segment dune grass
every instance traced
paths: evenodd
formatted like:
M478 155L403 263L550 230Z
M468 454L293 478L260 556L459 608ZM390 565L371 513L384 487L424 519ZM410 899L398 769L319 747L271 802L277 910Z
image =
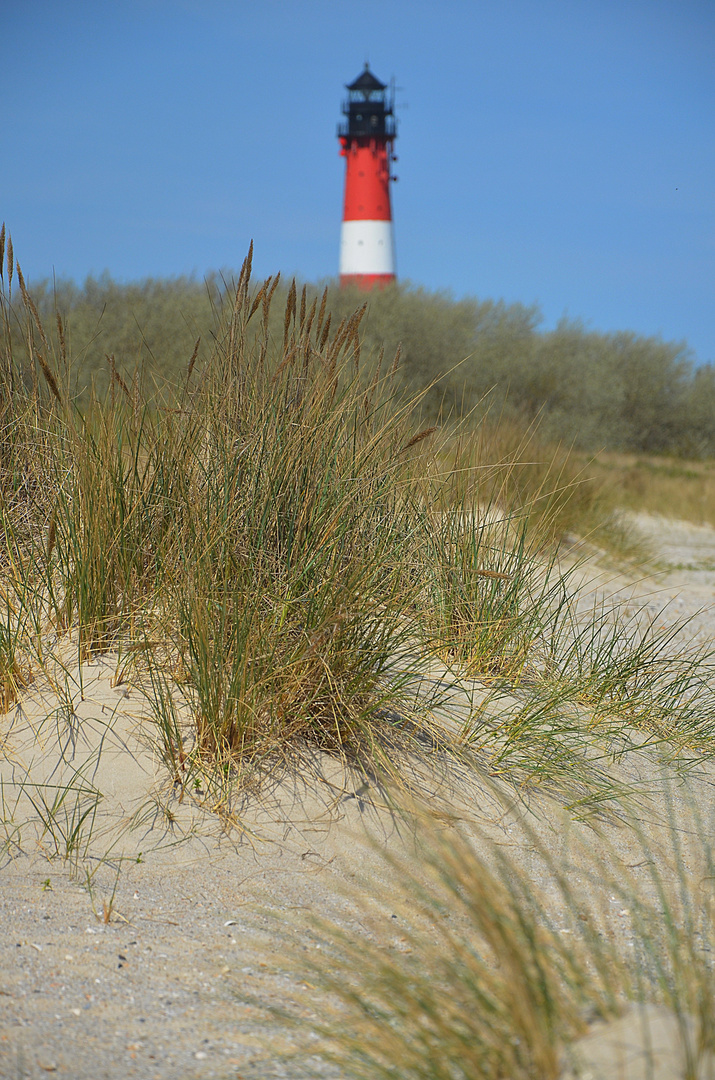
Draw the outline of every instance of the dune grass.
M558 860L526 824L521 842L532 854L528 870L499 843L477 834L446 829L427 812L417 809L418 860L384 855L400 886L388 896L368 887L349 895L357 907L357 933L317 917L312 924L311 950L299 956L294 948L286 951L305 981L298 1024L321 1037L309 1047L338 1066L342 1077L366 1080L398 1076L415 1080L554 1080L564 1074L602 1079L658 1075L663 1065L640 1033L639 1010L632 1011L631 1039L643 1047L637 1063L620 1072L618 1051L604 1074L583 1059L577 1040L597 1021L607 1022L642 1004L659 1005L673 1020L680 1044L681 1071L666 1074L690 1080L715 1076L715 981L712 968L715 865L708 822L700 820L699 841L686 857L680 834L682 824L672 814L663 845L656 846L641 833L635 849L641 857L633 871L607 852L577 849ZM294 1024L295 1014L282 1014Z
M2 311L6 322L17 316L9 297L14 274L24 307L22 333L6 328L2 370L2 618L0 622L0 694L6 709L34 676L47 670L52 635L76 642L78 663L117 647L149 700L171 772L183 779L195 768L260 765L306 742L399 777L399 744L413 728L406 720L429 707L415 698L415 675L435 656L459 677L523 695L521 717L499 723L498 765L504 769L518 748L520 782L567 776L577 749L572 710L582 709L584 726L609 754L619 731L644 724L677 755L713 753L709 658L675 644L675 636L652 625L626 625L617 612L578 616L567 577L556 562L557 542L571 521L596 517L600 498L564 455L546 458L535 433L488 419L456 429L420 425L420 400L407 400L395 389L399 358L362 357L360 331L365 305L333 327L328 316L327 293L311 298L290 285L277 339L272 304L279 278L252 285L250 254L217 321L213 353L202 360L196 348L169 406L164 388L156 395L138 372L127 380L108 356L109 392L76 400L61 314L55 351L9 247L5 246ZM476 715L454 750L495 746ZM523 757L536 726L531 769ZM26 346L19 356L8 350L19 335Z
M59 313L54 336L47 333L7 241L0 255L2 346L0 361L0 704L6 713L34 681L52 680L73 648L79 668L110 648L121 656L121 675L144 693L170 782L186 788L200 775L223 791L289 763L300 768L305 745L336 754L405 794L404 762L427 727L446 750L523 792L540 786L584 818L624 804L609 764L647 744L680 771L714 756L715 715L711 652L682 644L682 628L601 605L585 611L558 557L558 540L572 528L595 529L604 504L579 465L563 453L549 455L535 432L489 418L442 430L420 419L421 398L407 400L399 390L399 357L363 356L360 307L335 325L326 298L289 285L279 324L273 306L279 279L252 284L250 253L217 318L211 349L189 353L179 388L151 387L138 369L130 378L107 356L106 385L76 397L72 357ZM692 943L711 939L702 904L681 872L682 894L672 898L651 859L660 909L651 909L614 879L636 916L635 937L648 964L635 970L595 928L598 922L553 864L549 867L572 925L567 941L524 875L499 857L480 861L466 839L437 840L423 821L428 886L403 869L418 902L422 928L389 953L331 933L323 984L344 1003L339 1026L324 1033L347 1075L370 1077L556 1077L562 1050L593 1016L612 1016L627 997L658 998L702 1020L696 1056L712 1043L713 978ZM27 789L48 843L65 860L82 857L101 792ZM479 705L452 734L439 726L439 696L419 695L434 662L454 681L480 690ZM20 843L9 811L18 792L0 790L7 843ZM706 882L712 882L712 855L705 847Z

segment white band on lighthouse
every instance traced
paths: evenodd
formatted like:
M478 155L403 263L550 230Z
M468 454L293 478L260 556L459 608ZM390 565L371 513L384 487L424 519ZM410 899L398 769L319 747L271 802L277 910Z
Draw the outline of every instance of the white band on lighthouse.
M395 275L395 264L391 220L349 220L342 223L340 260L340 275Z

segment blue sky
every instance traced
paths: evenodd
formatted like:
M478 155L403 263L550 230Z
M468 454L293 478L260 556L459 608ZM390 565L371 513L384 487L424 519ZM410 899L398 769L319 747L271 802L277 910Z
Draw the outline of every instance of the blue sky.
M343 170L335 134L345 84L358 75L366 58L383 82L396 77L399 131L393 205L399 276L432 289L540 305L548 327L565 314L599 330L627 329L689 342L699 361L715 361L715 2L709 0L259 0L0 0L3 101L0 207L27 279L66 275L80 281L105 269L120 280L238 267L253 237L258 275L280 270L314 280L337 273Z

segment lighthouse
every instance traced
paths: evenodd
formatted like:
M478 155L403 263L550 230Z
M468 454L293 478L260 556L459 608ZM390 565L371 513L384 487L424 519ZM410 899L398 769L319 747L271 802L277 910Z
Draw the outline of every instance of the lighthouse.
M341 109L346 118L338 127L340 153L346 160L345 186L340 257L340 281L342 285L353 283L366 290L396 281L390 193L391 166L396 129L394 114L394 95L376 78L365 63L365 68L355 81L347 85L348 98Z

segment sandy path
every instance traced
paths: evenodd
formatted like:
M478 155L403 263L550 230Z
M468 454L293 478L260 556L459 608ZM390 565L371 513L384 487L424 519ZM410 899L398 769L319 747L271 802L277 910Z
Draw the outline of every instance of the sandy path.
M389 936L409 911L410 898L380 858L379 848L412 850L410 832L331 760L314 754L312 783L302 786L286 778L256 801L233 808L244 829L223 830L219 819L202 805L208 794L199 791L179 804L147 741L140 697L131 688L111 687L112 657L85 668L82 691L68 683L75 716L48 687L35 689L0 725L2 794L0 888L0 1076L33 1079L53 1074L78 1080L304 1077L339 1075L317 1057L286 1061L293 1038L261 1007L293 1001L302 980L284 966L285 945L269 912L284 914L284 933L294 940L296 953L316 948L307 917L320 912L356 934L365 932L364 918L345 891L359 883L384 898L368 931ZM658 550L658 575L637 582L592 567L580 572L585 602L596 591L618 596L639 609L662 610L664 621L693 615L690 633L707 640L715 638L715 530L641 517L639 524ZM476 777L455 770L429 775L424 783L457 817L477 819L484 834L508 844L536 877L543 871L519 838L523 807L504 815ZM572 822L550 804L535 826L543 842L564 855L594 841L587 826ZM673 797L683 822L691 796L708 816L715 810L714 771L706 767ZM37 812L72 778L74 793L57 812L54 838L36 826ZM658 786L660 770L646 754L621 766L625 780L645 776ZM639 849L627 829L614 829L608 839L620 857L637 862ZM68 861L61 858L73 844L73 830L85 810L94 827L88 847L82 846L82 829ZM469 708L465 695L454 694L451 710L458 719ZM659 830L657 799L647 812L654 837ZM667 1062L655 1080L679 1075ZM613 909L614 933L621 933L618 911ZM103 904L112 905L108 923L102 920Z

